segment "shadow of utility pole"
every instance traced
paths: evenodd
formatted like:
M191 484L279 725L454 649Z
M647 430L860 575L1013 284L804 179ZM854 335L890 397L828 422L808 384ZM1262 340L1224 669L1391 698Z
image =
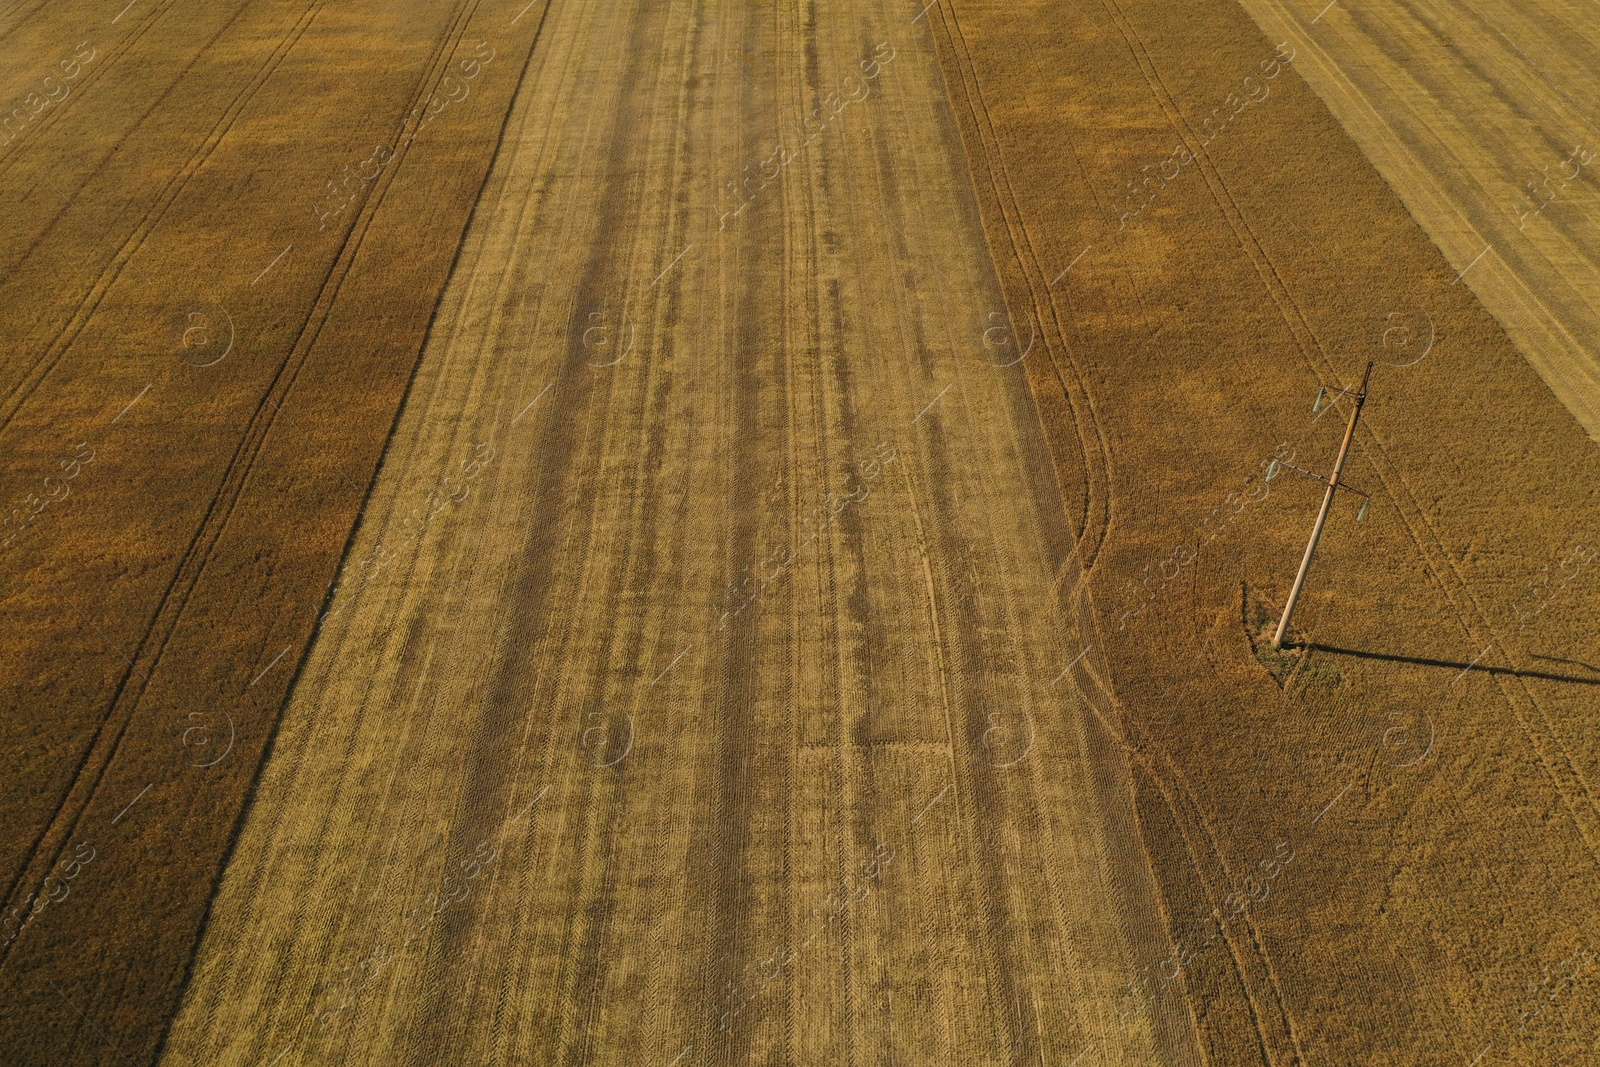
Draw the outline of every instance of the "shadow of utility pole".
M1540 671L1520 670L1512 668L1385 653L1331 646L1313 642L1293 643L1285 642L1285 646L1338 655L1451 669L1463 673L1474 672L1585 685L1600 685L1600 671L1593 677L1580 677ZM1577 661L1557 660L1553 657L1535 656L1556 662L1568 662L1593 670L1589 665Z

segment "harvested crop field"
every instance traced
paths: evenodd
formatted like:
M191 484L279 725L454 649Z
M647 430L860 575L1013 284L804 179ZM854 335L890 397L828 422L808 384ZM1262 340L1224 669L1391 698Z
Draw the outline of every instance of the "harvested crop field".
M1595 387L1580 337L1596 244L1576 190L1489 271L1470 272L1444 219L1474 194L1418 148L1398 170L1391 142L1471 120L1446 92L1416 93L1400 127L1360 119L1403 74L1501 100L1527 138L1571 139L1530 84L1496 83L1352 33L1379 12L1294 10L1273 0L792 4L519 1L52 5L17 0L0 10L8 43L0 232L0 476L14 500L0 539L0 661L5 667L0 1023L6 1062L37 1064L566 1064L1469 1065L1590 1063L1600 1046L1598 770ZM1373 369L1332 511L1281 649L1272 641L1368 363ZM1555 270L1567 284L1534 321L1496 294L1544 291ZM1600 47L1567 3L1539 2L1585 35L1563 57ZM1488 168L1505 145L1438 136Z
M1600 6L1569 0L1526 4L1461 0L1423 4L1337 5L1316 10L1275 0L1242 0L1266 33L1305 45L1297 66L1456 269L1590 436L1600 440L1600 268L1595 167L1600 150L1600 127L1587 104L1600 88L1595 62L1600 30Z

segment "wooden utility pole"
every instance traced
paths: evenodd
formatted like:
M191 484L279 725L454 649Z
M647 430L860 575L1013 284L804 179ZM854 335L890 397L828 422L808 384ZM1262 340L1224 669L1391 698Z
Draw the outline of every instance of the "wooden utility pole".
M1367 393L1368 386L1374 363L1369 361L1360 390L1356 393L1354 407L1345 434L1330 475L1326 481L1326 492L1300 566L1271 645L1274 650L1279 649L1288 630L1293 612L1303 588L1315 551L1329 515L1336 490L1350 487L1342 485L1339 481Z

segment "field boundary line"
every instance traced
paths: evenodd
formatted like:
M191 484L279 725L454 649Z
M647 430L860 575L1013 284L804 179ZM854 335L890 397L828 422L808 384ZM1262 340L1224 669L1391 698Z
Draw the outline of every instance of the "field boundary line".
M135 659L112 689L101 725L85 747L78 768L55 815L44 824L7 895L13 895L42 852L59 853L89 809L136 716L145 690L157 671L167 643L180 625L189 596L204 576L212 548L220 540L284 400L271 403L277 393L286 398L337 298L339 286L349 271L397 170L397 166L388 168L382 184L363 204L362 216L324 278L321 291L296 342L268 386L234 452L219 487L171 577L136 648ZM428 84L436 84L481 0L463 0L454 24L442 31L430 73L423 73L413 99L424 98ZM302 36L326 0L316 0L296 24L297 31L281 41L273 63L262 71L236 110L241 110ZM230 119L215 139L212 149L226 134ZM9 955L8 946L0 952L0 967ZM52 849L45 843L57 836L61 842ZM137 685L131 683L142 667L143 678ZM311 646L308 638L301 655Z
M967 142L968 171L982 216L984 201L992 201L1011 254L1003 259L1015 268L1014 275L999 259L995 263L997 279L1009 301L1018 283L1025 292L1032 326L1044 335L1051 366L1071 418L1083 468L1084 496L1075 532L1086 568L1092 570L1112 526L1112 463L1110 450L1085 372L1073 354L1052 298L1048 316L1038 294L1045 275L1027 232L990 112L953 5L939 4L937 25L932 17L927 19L937 48L942 33L950 63L959 74L960 105L955 100L957 87L946 73L944 82L965 141L968 125L959 118L964 108L975 143ZM1053 443L1061 437L1045 429L1065 511L1067 483L1063 480L1059 456ZM989 177L986 184L978 179L978 162ZM989 239L991 259L995 257L994 241ZM1028 374L1031 393L1034 375ZM1072 381L1063 376L1063 364Z
M367 516L367 507L394 440L394 432L406 410L428 340L431 335L451 276L455 273L465 247L467 235L502 148L516 98L536 54L550 0L545 1L516 84L510 92L491 156L472 206L463 225L427 326L423 329L412 366L395 405L394 412L359 507L333 569L334 579L326 588L317 606L319 620L326 613L338 587L338 578ZM272 718L249 786L242 799L227 843L220 857L205 910L190 946L178 985L180 1006L186 997L205 936L214 917L218 889L228 869L249 816L256 803L265 769L276 752L283 712L298 687L323 632L319 622L306 639L295 662L293 674L285 686L277 713ZM423 102L443 78L448 59L462 43L482 0L465 0L457 11L456 25L445 27L430 65L419 78L411 100ZM393 179L389 178L363 204L363 237L382 204L383 196ZM175 1008L164 1020L153 1057L158 1062L162 1056L179 1011ZM350 256L351 266L359 249L359 241ZM399 170L398 165L387 169L391 176ZM409 148L408 142L397 155ZM281 411L282 401L273 412Z
M46 842L57 828L61 828L61 844L53 851L57 854L68 839L67 831L77 824L95 790L93 784L89 788L89 795L82 797L77 804L78 813L64 820L72 826L65 826L63 819L68 808L74 806L74 794L78 792L85 773L108 730L113 730L120 739L122 727L113 726L113 721L118 718L117 707L130 678L137 672L141 653L147 644L183 571L183 563L180 562L157 603L144 632L135 645L134 658L113 687L106 702L101 724L92 734L84 745L55 814L43 822L33 842L23 856L0 896L0 900L11 900L27 885L36 882L42 884L44 873L31 878L28 873L35 865ZM197 172L226 133L239 113L275 70L326 0L314 0L311 7L283 39L249 85L236 96L233 102L214 126L206 144L168 185L163 193L167 203L160 205L160 213L164 213L193 174ZM96 283L98 294L91 293L96 307L127 261L143 242L145 236L137 234L123 246L121 263L113 263L101 277L101 282ZM8 426L11 418L27 399L25 394L15 405L5 402L11 409L0 416L0 433ZM93 307L86 314L82 303L74 317L78 324L73 334L74 339L93 314ZM10 954L12 943L0 947L0 967L3 967ZM153 221L149 214L141 223L146 235L159 219L158 213ZM27 391L28 395L49 374L48 366ZM56 361L71 343L70 338L55 355ZM147 676L154 671L157 656L148 663ZM102 764L99 773L90 772L96 783L105 768ZM45 864L44 871L54 863L53 853L50 864ZM36 364L30 375L42 364ZM200 529L205 525L203 520Z

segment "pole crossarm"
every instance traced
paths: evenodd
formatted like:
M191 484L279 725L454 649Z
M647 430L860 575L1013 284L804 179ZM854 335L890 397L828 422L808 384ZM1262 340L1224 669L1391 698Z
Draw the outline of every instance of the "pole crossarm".
M1279 460L1273 460L1273 466L1295 471L1325 486L1330 484L1327 477L1305 468ZM1340 480L1333 488L1345 490L1370 499L1370 495Z
M1354 395L1359 391L1355 389L1345 388L1330 392L1325 386L1320 389L1313 406L1313 411L1317 413L1317 417L1313 422L1320 421L1321 417L1334 408L1338 400Z

